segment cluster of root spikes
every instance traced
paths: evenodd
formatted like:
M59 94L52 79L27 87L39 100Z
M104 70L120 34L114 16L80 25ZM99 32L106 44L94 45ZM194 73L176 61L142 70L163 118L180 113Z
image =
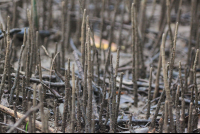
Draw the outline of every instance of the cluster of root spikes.
M189 39L187 45L187 59L182 59L178 64L174 62L178 54L176 53L177 47L177 38L180 28L180 24L183 2L185 0L160 0L162 1L135 0L131 1L127 0L103 0L93 1L94 11L94 16L91 17L89 10L92 0L64 0L60 2L55 0L44 0L40 1L34 0L23 1L23 0L14 1L4 0L4 2L0 2L0 8L7 12L7 18L0 14L0 48L0 73L0 133L6 132L25 133L34 133L38 132L47 133L54 133L65 132L78 133L82 132L91 133L119 133L123 132L136 133L142 132L145 133L168 133L199 132L200 128L199 106L200 106L197 74L199 65L199 13L200 0L191 0L190 23ZM132 95L133 102L132 106L136 109L140 107L141 96L146 96L145 104L140 112L128 112L121 109L120 104L121 96L125 93ZM155 34L151 45L146 46L150 39L146 35L153 32L149 30L158 3L160 4L161 9L159 21L159 31ZM176 11L175 27L171 28L171 13L172 9ZM97 21L99 24L99 40L97 40L93 25ZM124 29L129 33L130 41L123 41L128 39L121 36ZM152 8L151 15L147 18L147 4L151 4ZM59 10L55 7L59 6L60 19L55 19L54 10ZM130 21L128 24L124 24L124 14L127 13ZM22 21L18 19L22 10L26 19ZM17 28L20 22L25 22L25 28ZM124 58L120 56L125 53L130 54L130 58ZM158 59L156 65L154 63L155 53ZM117 16L121 18L121 22L116 22ZM105 32L107 32L107 45L105 42ZM113 7L112 13L108 8L112 5ZM124 9L119 13L119 9L123 5ZM39 9L43 11L42 16L38 12ZM119 37L114 34L118 29ZM47 60L50 67L45 67ZM146 117L139 117L142 112ZM110 29L104 29L108 24ZM27 9L21 7L25 4ZM51 28L58 30L52 32ZM10 11L10 4L13 11ZM121 65L122 60L126 61ZM19 36L23 41L19 41ZM156 108L151 107L156 104ZM168 48L168 54L165 53ZM105 13L108 15L106 19ZM54 44L52 48L50 44ZM76 14L75 9L78 10Z

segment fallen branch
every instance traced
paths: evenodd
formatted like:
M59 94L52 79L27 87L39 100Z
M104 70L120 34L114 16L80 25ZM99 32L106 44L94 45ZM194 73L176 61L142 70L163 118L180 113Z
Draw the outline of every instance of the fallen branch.
M7 133L11 133L24 119L26 123L27 122L30 120L27 118L30 113L38 109L41 105L40 103L39 105L33 108L32 108L28 111L27 111L25 115L21 114L22 113L17 112L17 115L19 119L11 129L7 131ZM0 105L0 111L1 111L10 115L13 117L15 117L14 112L15 111L2 105ZM36 123L35 127L40 130L42 129L42 123L36 120L35 124ZM53 133L54 132L56 131L52 128L50 127L49 126L49 131Z
M5 124L7 123L0 122L1 125L5 125L9 127L12 127L14 125ZM16 127L16 129L25 133L29 133L28 132L20 128Z
M30 120L26 117L30 116L28 115L30 114L34 111L40 108L41 104L41 102L39 105L33 108L32 108L28 111L27 111L25 115L22 115L24 116L20 118L14 125L15 126L13 126L6 132L9 133L10 133L14 131L16 127L18 127L21 123L23 120L27 118L28 120L27 122Z

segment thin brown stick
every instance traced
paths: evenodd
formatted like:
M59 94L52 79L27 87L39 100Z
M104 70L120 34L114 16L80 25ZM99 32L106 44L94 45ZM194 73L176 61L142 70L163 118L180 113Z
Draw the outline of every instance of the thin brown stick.
M49 54L46 47L42 45L41 47L44 50L45 53L49 58L53 58ZM39 46L36 40L36 47L37 49L36 50L38 50L39 49ZM55 50L55 55L58 52ZM58 43L56 42L56 45L55 46L57 46ZM36 38L37 38L37 35L36 35ZM37 34L37 32L36 33ZM56 47L57 48L57 47ZM39 61L38 62L39 62Z
M151 91L152 77L152 66L150 69L150 74L149 83L148 96L148 104L147 111L146 118L147 120L150 116L150 112L151 102Z
M182 0L180 0L179 3L179 7L176 19L176 22L180 23L178 22L180 22L180 18L182 10Z
M45 115L44 112L44 103L43 96L44 92L41 90L43 90L43 86L41 84L39 85L38 86L39 93L41 106L40 109L40 115L42 123L42 132L45 132L44 127L45 127L44 118L45 120L44 115Z
M162 133L163 129L163 119L161 117L158 123L159 123L159 133Z
M12 24L12 28L15 28L17 24L17 20L18 10L17 12L18 1L13 1L13 15Z
M124 19L124 15L125 9L124 7L121 11L121 15L120 13L121 17L121 21L120 24L121 22L119 30L119 35L116 45L117 43L117 49L118 47L121 51L121 44L122 34ZM125 4L125 2L122 3Z
M46 115L44 119L45 119L45 133L49 133L48 126L49 115L49 111L48 109L45 113L45 115Z
M169 110L168 114L169 112L170 124L170 131L173 133L175 133L175 126L173 117L172 108L172 103L168 103L168 112ZM179 110L179 118L180 116L180 107L176 108Z
M93 44L91 45L93 45L92 48L93 53L92 58L92 64L91 62L92 66L92 79L94 79L94 67L95 55L96 53L95 52L97 49L95 43L94 35L92 31L90 31L90 35L92 39Z
M179 100L180 92L180 85L178 85L177 89L176 94L175 107L177 108L179 104Z
M51 70L50 72L50 76L49 89L51 85L51 79L52 71L54 66L55 60L59 52L58 51L52 59L50 70ZM40 64L41 64L41 63L40 62Z
M114 94L114 98L116 98L116 89L117 91L116 84L116 80L118 72L119 64L120 54L119 50L120 52L120 48L118 48L117 51L117 58L115 70L114 79L114 91L115 89ZM114 132L116 132L116 126L117 128L116 119L116 115L118 111L117 108L117 104L116 99L113 99L113 102L114 106L113 104L114 110L113 108L114 112L113 110L114 114L113 120L114 122Z
M135 27L134 12L135 9L134 8L134 3L132 3L131 12L131 16L132 30L132 49L133 53L132 58L132 81L134 85L133 89L134 87L134 106L138 107L137 106L137 82L135 78L136 73L135 66Z
M76 93L75 89L76 91L75 87L76 89L75 84L75 76L74 63L72 66L72 106L71 121L71 133L74 133L75 117L75 91Z
M165 109L164 122L163 131L164 133L168 133L169 132L168 129L168 105L169 103L166 99L165 104Z
M13 97L14 91L16 87L18 82L19 82L19 73L21 65L21 60L24 48L25 48L26 36L26 29L25 27L24 38L23 43L21 47L19 60L18 61L18 66L15 78L14 84L11 90L10 94L9 105L12 105L13 101Z
M28 89L27 96L27 102L29 103L31 101L31 97L30 99L31 95L31 91L29 90ZM27 110L29 109L28 107Z
M199 24L197 27L196 40L196 48L199 48L200 44L199 41L200 43L200 32L199 31L200 27L199 29L200 25L200 20L198 18L197 24ZM200 59L199 57L198 64L200 68ZM199 5L200 5L200 4L199 3ZM200 15L200 12L199 13Z
M129 129L130 132L132 128L132 114L130 114L129 119L128 125Z
M162 63L162 59L161 50L161 45L160 47L160 53L159 58L157 71L155 84L155 88L153 98L154 100L157 96L159 91L159 82L160 78L159 80Z
M100 61L98 55L99 57L99 53L97 49L96 49L95 53L96 51L96 59L97 71L96 70L97 77L98 75L96 82L98 87L100 84Z
M111 53L111 49L109 47L108 52L105 66L104 75L103 86L105 83L106 74L108 71L108 67L110 63L109 64L110 59L109 58Z
M11 74L10 76L11 72L11 65L10 61L12 54L11 56L12 52L12 44L13 44L10 37L10 25L11 27L10 22L10 18L8 15L7 21L8 19L7 24L7 45L11 48L9 48L11 53L8 55L7 68L8 82L8 89L7 87L8 91L11 91L11 85L12 87L11 78Z
M33 92L33 107L35 107L37 102L36 101L36 84L34 84L33 87L34 91ZM33 113L33 121L32 132L35 133L36 131L35 125L36 119L36 114L34 110Z
M173 127L174 131L175 131L174 127L176 127L176 132L179 133L180 133L180 119L179 121L180 115L180 105L178 105L176 109L176 126L175 126L171 127L170 125L171 130Z
M145 1L142 1L141 6L141 14L139 22L140 22L139 26L141 31L142 37L144 37L146 25L146 8L147 0L143 0Z
M17 120L18 119L17 112L16 104L17 103L13 102L13 106L15 118Z
M138 47L139 48L138 55L140 57L140 61L139 61L141 64L141 69L140 67L141 71L140 70L141 74L140 74L142 78L145 78L146 76L146 70L144 60L144 56L143 51L145 40L145 31L147 27L147 23L146 19L147 21L146 16L146 12L147 0L143 0L141 3L141 9L142 7L141 12L141 16L139 20L139 21L141 25L139 25L140 30L141 32L141 36L142 34L141 40ZM139 69L139 65L138 63L138 67Z
M113 57L111 54L110 59L110 66L111 70L110 77L111 88L110 90L111 94L110 99L110 104L108 105L111 105L110 112L111 113L110 116L110 132L113 133L115 132L114 126L115 122L115 115L116 101L116 90L114 86L114 83L113 70L112 56Z
M62 23L61 21L62 25L61 23L62 27L62 37L61 42L62 54L61 59L62 57L61 67L64 68L65 66L65 30L66 32L65 28L66 14L65 10L66 10L67 7L64 6L66 5L64 1L62 1Z
M173 71L175 56L176 48L176 44L178 29L178 24L179 24L177 21L176 25L174 37L172 50L171 55L170 64L170 68L169 83L169 87L171 87L171 84L173 75Z
M161 48L162 52L162 65L163 69L164 83L165 90L166 94L166 99L169 101L167 102L171 102L171 99L169 85L167 75L167 71L165 65L166 67L165 63L166 65L165 58L165 44L166 34L163 34L162 40L162 44Z
M190 31L189 42L188 46L189 44L188 49L187 64L190 65L190 61L191 61L190 57L192 45L191 46L192 42L193 30L193 26L194 14L195 4L195 0L192 0L191 3L191 10L190 17L191 15L190 26Z
M19 85L20 82L18 80L16 87L16 100L15 101L17 106L19 102L19 94L20 90Z
M86 36L85 51L85 56L84 71L84 76L85 80L84 78L83 94L83 114L87 116L86 113L87 115L86 111L87 107L86 108L87 104L88 97L87 82L87 78L88 62L88 47L87 43L88 44L90 39L88 31L88 24L89 26L88 14L86 17ZM87 118L86 116L85 123L85 128L86 132L88 132L88 128L86 124L87 124Z
M92 120L91 133L95 133L95 116L96 115L92 114Z
M179 60L179 78L181 90L181 97L184 98L185 89L183 87L183 82L181 74L182 74L181 71L181 62Z
M32 115L30 113L28 116L29 119L28 130L29 133L32 133ZM28 109L31 109L31 102L28 102Z
M30 70L29 74L30 72L29 76L31 77L33 72L34 69L35 71L35 62L34 64L35 56L35 27L36 29L35 24L35 20L34 22L35 18L35 14L36 16L34 9L34 0L31 0L31 10L29 18L29 25L31 33L31 39L30 37L31 41L30 55L30 59L29 70Z
M100 35L100 51L102 48L102 38L103 30L104 22L104 18L105 4L105 0L102 0L101 14L101 22ZM101 54L101 53L100 52L100 54Z
M160 16L159 21L158 29L162 29L161 28L164 23L166 23L166 20L168 18L165 17L166 19L165 19L163 19L165 15L166 15L166 1L162 0L164 1L160 1L162 2L160 3L162 8L161 7L161 12ZM166 25L167 24L165 24L165 25Z
M26 73L25 71L26 79L26 86L29 86L30 82L30 72L29 68L30 60L30 49L31 43L30 42L31 36L31 32L29 27L28 32L27 45L27 53L26 57L27 55L26 60ZM29 11L28 9L27 13Z
M114 16L112 20L111 26L109 32L109 46L108 44L109 48L110 49L111 49L111 45L113 40L113 31L116 17L117 10L119 5L120 1L116 1L115 6L114 12Z
M196 112L198 113L198 91L197 84L196 73L196 69L199 52L199 49L197 49L194 63L193 67L193 71L194 75L193 74L194 78L194 82L193 80L194 84L193 82L195 89L195 108L197 111Z
M103 127L102 124L103 124L102 119L103 109L105 101L106 95L106 85L104 85L103 92L103 96L100 107L99 115L99 119L100 133L102 128Z
M68 94L70 93L68 93L70 89L69 90L68 80L69 82L68 77L68 75L66 69L65 71L65 96L64 107L63 111L62 126L62 132L65 132L66 122L67 117L68 113Z
M170 4L170 0L166 0L167 14L167 23L170 37L171 41L171 48L170 46L171 50L170 48L171 51L173 47L173 36L171 28L171 15Z
M8 23L7 26L8 24L7 29L7 34L8 32L7 37L7 42L6 53L4 66L3 77L1 81L0 92L0 101L1 99L1 98L3 91L5 81L6 77L6 73L8 69L9 55L10 41L10 34L9 33L10 29L9 28L10 18L8 15L7 22Z
M42 21L43 25L42 23L42 29L45 30L46 23L46 19L47 15L46 14L47 8L46 4L47 4L45 0L42 0L43 11L42 16Z
M139 65L139 52L138 54L139 50L139 45L138 41L139 43L138 36L138 27L137 12L137 8L138 8L135 3L133 6L134 13L134 17L133 15L134 19L133 17L134 21L134 29L135 37L134 42L135 40L134 44L135 42L135 52L134 50L135 56L135 77L134 75L136 81L137 79L138 81L138 77L139 71L138 73ZM135 106L138 107L136 106L137 104L137 96L135 96L136 98L135 97L136 101L136 104L134 103ZM137 93L137 89L135 89L136 95Z
M79 60L79 59L78 55L76 51L73 51L74 56L77 67L78 65L79 74L80 74L82 79L84 80L84 75L82 66Z
M70 19L71 15L70 13L72 9L73 0L70 0L71 2L70 6L67 10L65 9L67 12L66 11L67 17L67 22L65 22L65 25L67 23L66 38L65 36L66 42L65 40L66 45L64 46L66 46L65 50L66 48L69 52L70 48L69 45L70 47L70 42L71 30L71 26L70 28L71 24L71 23ZM69 2L68 0L66 3L66 5L67 3L66 8Z
M82 130L81 125L81 108L80 110L81 105L80 107L81 103L80 90L81 86L79 82L79 78L77 76L76 79L77 80L76 83L76 87L77 101L77 131L78 133L82 132L81 128Z
M88 129L90 132L91 130L91 122L92 106L92 73L91 58L91 51L90 36L90 28L88 28L88 45L87 43L88 51L88 102L87 113Z
M57 103L57 99L55 99L54 102L53 113L54 111L54 117L53 117L55 121L56 119L56 111ZM54 123L54 125L55 125L55 124Z
M158 114L161 104L162 101L165 96L165 91L164 89L157 104L156 110L151 122L151 128L154 128L155 127L156 119L158 115Z
M193 107L192 109L193 103L191 101L189 111L188 126L188 129L187 127L188 133L191 133L192 131L192 124L191 126L192 119L192 115Z
M85 44L85 50L86 54L85 52L85 57L84 72L84 78L86 79L83 79L84 84L83 89L83 114L86 114L86 110L87 100L87 72L88 68L87 59L87 47Z
M22 108L23 112L24 114L26 110L26 97L25 84L25 76L23 76L22 79L22 104L23 110Z
M119 107L121 95L122 86L123 78L124 73L121 73L120 78L120 85L118 91L118 95L116 108L115 117L115 126L117 126L117 121L118 117Z
M53 15L52 14L52 10L53 0L50 0L49 5L49 10L48 23L48 29L52 28L53 26L53 22L52 19L53 21L52 17Z
M193 79L194 84L193 82L194 86L195 92L195 113L194 120L194 124L198 124L198 90L197 85L196 70L197 62L199 54L199 49L197 49L194 63L193 68L193 73L194 81ZM195 130L197 127L197 125L195 125L194 128Z
M182 113L181 111L181 116L179 121L180 125L180 133L183 133L185 130L185 102L183 97L181 102L182 110L181 108Z
M58 125L59 114L59 110L58 107L56 107L55 118L55 126L57 129Z
M85 27L86 23L86 9L84 9L83 17L82 21L81 32L81 47L82 61L83 70L84 70L85 58L85 44L86 38L85 40L86 36L85 35L86 31L86 27L85 29L86 25Z

